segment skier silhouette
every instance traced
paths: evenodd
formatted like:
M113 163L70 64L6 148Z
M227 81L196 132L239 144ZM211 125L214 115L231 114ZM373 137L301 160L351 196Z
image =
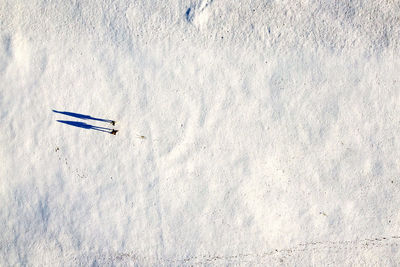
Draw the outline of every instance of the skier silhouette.
M115 121L111 120L104 119L92 117L92 116L81 114L69 112L63 111L52 110L53 112L65 115L70 116L81 119L86 120L93 120L105 122L112 124L113 126L115 125Z
M95 130L108 133L115 135L118 131L118 130L102 127L95 126L84 123L83 122L71 121L57 120L58 122L81 128L92 130Z

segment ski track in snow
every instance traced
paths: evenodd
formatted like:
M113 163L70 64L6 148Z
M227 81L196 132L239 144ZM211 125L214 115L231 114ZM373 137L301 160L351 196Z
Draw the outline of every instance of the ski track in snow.
M390 237L379 237L361 240L315 242L301 243L292 247L284 249L275 249L267 252L254 254L255 253L246 253L235 255L218 255L211 253L204 255L191 256L178 259L159 258L154 259L143 257L132 252L124 252L107 255L93 255L88 257L97 259L99 264L115 264L164 265L181 265L185 266L202 265L237 264L292 264L297 262L301 263L304 258L310 258L319 255L324 259L323 265L331 265L345 262L352 263L351 257L356 257L362 253L367 253L375 250L382 249L399 250L400 240L400 236L392 236ZM344 254L344 260L339 258L337 254ZM78 264L79 260L74 262ZM329 254L329 258L325 257Z

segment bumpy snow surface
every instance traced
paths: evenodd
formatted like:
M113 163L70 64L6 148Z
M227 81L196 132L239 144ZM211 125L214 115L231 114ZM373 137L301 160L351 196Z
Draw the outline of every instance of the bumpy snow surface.
M96 0L90 1L1 0L0 6L0 266L87 266L284 265L394 265L400 261L400 7L399 1L385 0L224 1L220 0L164 1ZM108 133L113 129L119 130L115 135Z

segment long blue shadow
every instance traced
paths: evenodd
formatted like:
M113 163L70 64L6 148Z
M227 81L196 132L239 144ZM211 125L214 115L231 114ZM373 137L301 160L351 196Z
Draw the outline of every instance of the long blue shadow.
M112 133L113 129L102 127L95 126L91 125L81 122L75 121L71 121L57 120L58 122L63 123L68 125L77 127L90 130L95 130L108 133Z
M53 112L65 115L70 116L81 119L86 120L93 120L105 122L110 123L114 125L115 122L113 120L109 120L105 119L97 118L87 115L75 113L63 111L52 110Z

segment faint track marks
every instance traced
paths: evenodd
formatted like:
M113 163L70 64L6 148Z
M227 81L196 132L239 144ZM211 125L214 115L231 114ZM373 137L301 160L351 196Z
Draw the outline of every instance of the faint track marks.
M68 165L68 161L66 157L62 157L60 154L60 150L59 147L56 147L55 150L58 156L58 159L59 161L64 163L69 171L76 174L79 178L84 179L88 177L87 175L77 168L73 169L69 163Z
M141 257L133 252L119 253L114 256L110 255L106 261L109 263L115 263L119 261L123 261L128 263L133 261L139 264L145 264L150 262L165 265L192 265L217 264L242 263L253 263L253 264L270 262L272 261L283 262L292 257L296 257L296 254L300 254L309 252L316 253L321 253L325 252L330 253L337 253L345 251L368 250L376 248L382 248L392 246L398 247L400 244L400 236L392 236L390 237L378 237L369 239L342 241L329 241L300 243L293 247L285 249L276 249L263 253L246 253L228 256L208 254L194 256L178 259L158 258L160 259L151 259L147 257Z

